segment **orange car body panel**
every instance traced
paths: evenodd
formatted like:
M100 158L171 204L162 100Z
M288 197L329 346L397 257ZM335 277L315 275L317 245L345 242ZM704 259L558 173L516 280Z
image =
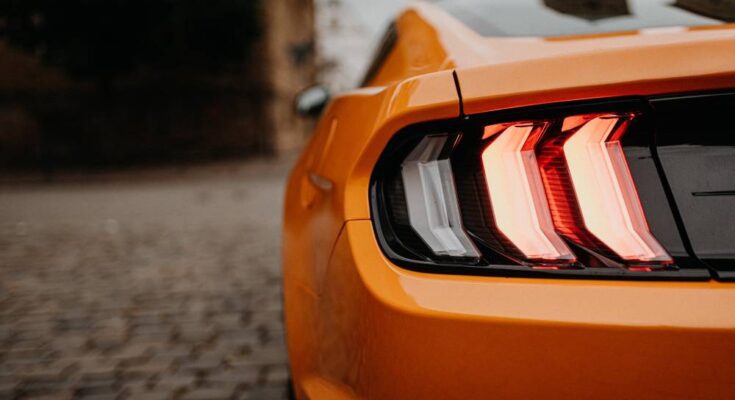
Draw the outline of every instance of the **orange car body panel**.
M287 342L297 397L310 399L539 398L735 398L735 284L716 282L646 282L505 278L417 273L395 266L381 253L370 221L369 186L372 169L388 141L400 128L419 122L459 117L462 111L468 114L563 101L735 88L735 30L730 24L711 28L654 29L638 32L559 38L497 39L481 37L449 16L426 4L405 11L396 21L399 40L368 87L337 95L322 115L314 135L291 174L286 194L283 263Z

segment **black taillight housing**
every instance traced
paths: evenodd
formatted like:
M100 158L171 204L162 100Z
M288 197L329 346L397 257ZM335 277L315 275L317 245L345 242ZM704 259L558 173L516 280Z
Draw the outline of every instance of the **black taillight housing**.
M371 205L376 234L385 253L393 262L407 268L433 272L520 276L625 277L645 279L708 279L709 273L688 256L679 236L670 232L677 228L651 152L653 136L646 101L633 99L585 104L575 103L496 112L449 121L440 121L410 126L397 133L387 146L374 169L371 186Z

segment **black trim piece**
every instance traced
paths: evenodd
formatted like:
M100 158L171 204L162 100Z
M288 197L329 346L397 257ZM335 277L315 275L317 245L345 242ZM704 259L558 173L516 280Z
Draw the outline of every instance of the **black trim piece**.
M676 205L670 196L670 189L661 169L656 146L656 133L658 126L654 111L647 101L643 106L643 116L644 127L627 133L623 139L623 144L628 164L636 185L640 199L649 223L650 228L654 235L675 260L676 264L681 267L700 268L707 268L704 264L693 255L689 241L680 219ZM648 168L643 167L640 163L648 163ZM647 160L638 159L642 154Z
M692 195L696 197L720 196L735 196L735 190L726 190L724 191L712 191L696 192L692 192Z
M658 129L657 127L651 135L651 150L656 167L669 204L671 211L684 246L688 254L701 266L708 269L713 276L717 274L713 271L697 257L687 233L686 228L678 207L670 185L664 171L657 149L657 137L656 133Z
M735 271L718 271L717 276L718 280L723 281L735 281Z
M649 102L660 102L660 104L664 104L665 102L674 101L685 99L694 100L701 98L714 98L720 96L731 96L735 90L735 87L729 87L715 90L700 91L692 92L683 92L664 94L646 97Z
M476 261L437 257L421 248L422 241L414 232L407 235L405 227L400 235L397 231L389 210L390 204L386 182L391 175L395 176L396 168L405 157L407 151L424 136L437 133L461 134L470 138L480 135L481 127L489 124L519 120L545 119L568 115L599 112L627 112L634 111L647 114L651 111L645 98L621 98L617 99L559 103L466 116L448 120L425 122L405 127L390 140L373 171L370 187L370 201L374 230L382 251L396 265L411 270L447 274L480 275L514 277L649 280L709 280L712 276L702 263L681 262L675 258L678 267L646 272L622 268L604 267L609 264L588 261L600 255L575 246L575 252L587 252L585 266L581 264L563 269L538 269L527 265L493 246L486 247L476 233L466 229L484 255ZM464 159L458 160L453 155L452 160L453 166ZM648 140L645 135L637 135L638 140ZM455 181L461 179L455 168ZM461 89L457 85L458 94L461 100ZM658 168L649 163L650 168ZM656 176L661 171L653 171Z
M459 115L461 118L465 117L462 93L460 84L456 70L452 70L453 79L455 84L458 97L459 105Z
M653 96L649 100L658 122L655 132L655 153L662 180L666 187L668 196L688 252L702 265L708 268L717 280L735 280L735 254L732 250L732 202L731 196L735 195L731 185L735 153L732 149L735 142L727 133L734 127L728 113L735 101L735 87L716 91Z

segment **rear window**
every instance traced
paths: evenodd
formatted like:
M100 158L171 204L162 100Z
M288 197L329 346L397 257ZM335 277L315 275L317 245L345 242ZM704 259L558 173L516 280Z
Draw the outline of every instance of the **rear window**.
M485 36L553 36L586 34L643 29L644 28L711 25L734 21L735 17L735 1L729 0L441 0L435 3L463 22L478 33Z

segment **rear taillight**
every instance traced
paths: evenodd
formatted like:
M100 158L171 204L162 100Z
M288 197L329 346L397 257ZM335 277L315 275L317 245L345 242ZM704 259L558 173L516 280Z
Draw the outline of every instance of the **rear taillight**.
M571 109L547 114L536 112L520 119L518 112L505 119L493 118L462 121L456 125L438 124L434 133L422 134L423 126L393 141L376 169L373 198L378 234L391 257L400 261L425 265L472 266L489 270L593 272L598 275L676 273L679 267L652 233L624 152L622 139L634 129L638 138L647 136L637 124L644 113L634 108L621 110L618 105L614 110L587 112Z
M488 143L482 152L482 162L486 185L492 207L494 223L498 235L504 235L522 254L526 260L542 263L575 263L575 256L554 229L535 154L537 143L548 127L547 121L535 121L490 125L485 127L483 137Z
M557 188L547 185L551 193L558 190L573 191L577 202L570 206L579 208L582 219L576 226L564 226L563 220L558 223L562 230L571 229L598 240L619 257L631 264L670 264L672 260L663 248L651 234L626 161L620 141L635 114L608 114L606 115L579 115L565 118L559 135L567 138L562 147L563 160L558 163L565 163L573 187Z
M433 135L423 138L412 152L403 161L401 171L405 192L407 209L411 226L435 255L478 258L479 254L474 245L463 229L452 170L448 155L448 135Z

